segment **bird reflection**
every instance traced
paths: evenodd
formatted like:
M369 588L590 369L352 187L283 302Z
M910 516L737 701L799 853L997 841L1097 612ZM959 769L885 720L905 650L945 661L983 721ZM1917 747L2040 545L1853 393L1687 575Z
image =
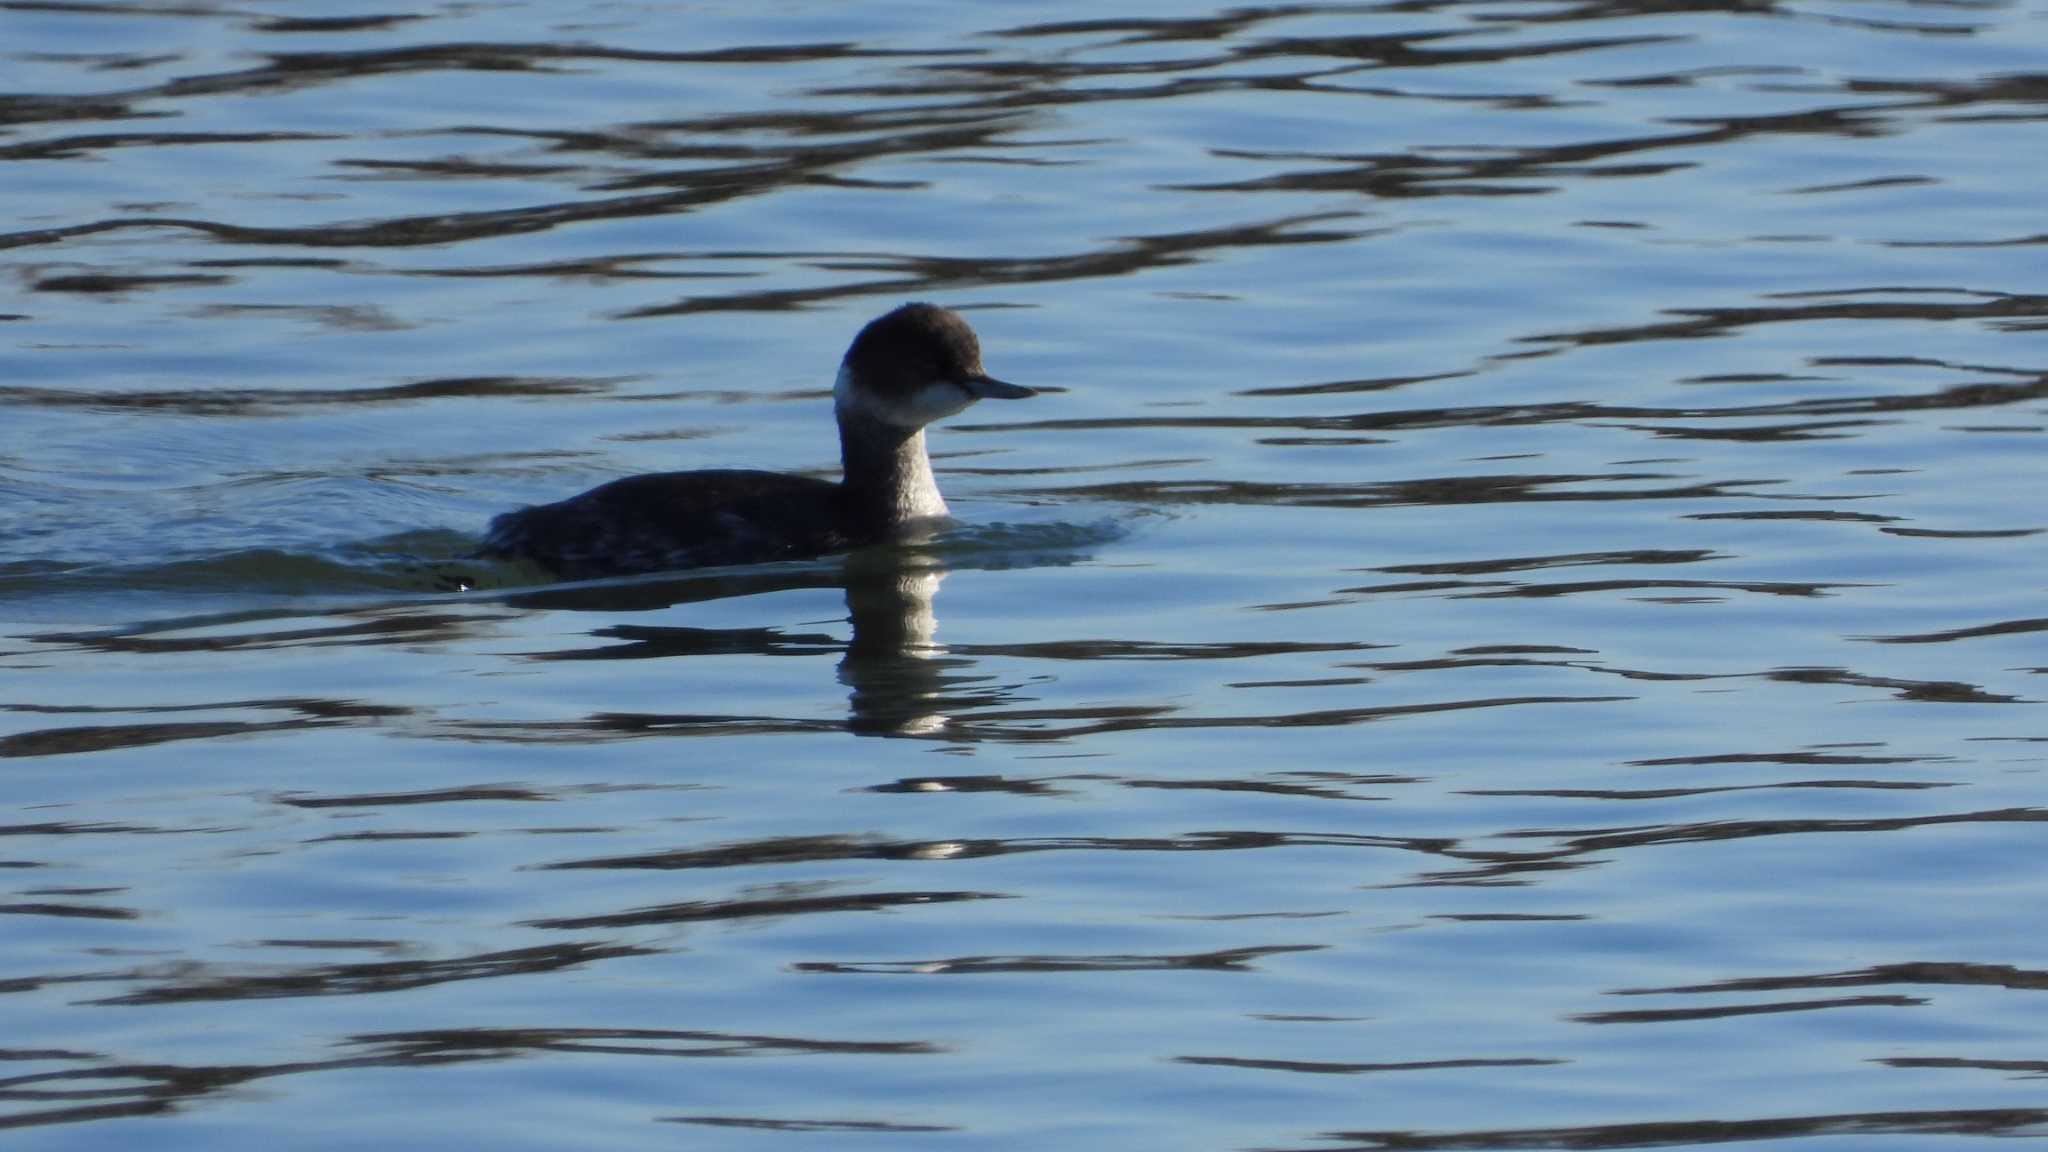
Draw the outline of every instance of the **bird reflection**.
M933 601L947 573L943 566L896 554L861 555L849 560L846 570L846 597L853 634L838 669L839 680L849 688L849 729L858 734L920 736L940 735L947 726L947 687L965 679L960 670L971 665L971 660L951 655L936 640L938 623Z
M844 593L851 635L843 642L827 632L786 630L775 626L716 628L629 624L608 626L588 634L610 642L601 645L529 654L539 660L612 660L720 654L811 657L839 650L838 680L850 691L845 729L862 735L928 737L948 734L950 712L986 705L980 694L963 695L964 686L984 679L970 671L975 660L952 652L937 641L936 594L951 568L934 552L914 542L859 551L832 563L719 574L690 575L661 581L567 586L519 593L508 600L517 607L595 611L646 611L705 601L838 586ZM653 715L637 713L593 718L603 727L633 731L718 728L740 723L752 731L767 725L812 731L817 721L722 715Z

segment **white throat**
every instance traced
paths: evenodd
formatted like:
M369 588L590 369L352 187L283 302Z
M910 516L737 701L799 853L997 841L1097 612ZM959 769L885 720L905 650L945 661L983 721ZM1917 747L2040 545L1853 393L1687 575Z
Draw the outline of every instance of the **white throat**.
M933 382L906 398L886 400L858 384L849 368L842 363L835 381L834 394L836 411L855 412L868 418L905 429L916 430L964 410L976 400L965 388L949 383Z
M964 397L962 390L941 385L920 394L910 405L899 407L879 402L872 392L858 386L843 364L835 383L834 394L842 447L843 484L888 524L898 529L949 515L930 468L919 410L935 408L927 399L938 388ZM931 413L932 420L966 406L959 403L950 409Z

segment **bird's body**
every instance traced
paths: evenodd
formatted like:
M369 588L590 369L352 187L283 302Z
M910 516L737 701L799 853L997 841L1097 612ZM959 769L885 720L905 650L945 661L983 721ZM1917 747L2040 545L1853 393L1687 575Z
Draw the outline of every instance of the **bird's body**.
M754 470L713 470L636 475L618 479L569 499L505 514L493 520L483 551L488 557L533 559L564 579L761 562L820 555L856 546L858 541L845 530L841 485L821 479ZM771 534L757 527L770 519L778 528Z
M1022 398L1033 392L983 374L975 334L954 312L928 304L908 304L870 323L858 335L843 360L834 394L844 472L840 481L754 470L727 469L645 474L615 480L563 501L508 512L492 520L480 554L494 558L531 561L564 578L576 579L819 556L890 539L947 515L926 456L923 427L982 398Z

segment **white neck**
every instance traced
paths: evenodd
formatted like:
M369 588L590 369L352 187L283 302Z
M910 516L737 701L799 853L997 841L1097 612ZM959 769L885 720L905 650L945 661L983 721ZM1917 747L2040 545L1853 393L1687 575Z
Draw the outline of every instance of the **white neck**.
M874 521L877 527L896 530L918 522L944 517L949 513L931 470L922 427L907 428L890 421L872 402L872 397L854 387L844 366L835 384L835 409L841 438L843 481L857 514Z

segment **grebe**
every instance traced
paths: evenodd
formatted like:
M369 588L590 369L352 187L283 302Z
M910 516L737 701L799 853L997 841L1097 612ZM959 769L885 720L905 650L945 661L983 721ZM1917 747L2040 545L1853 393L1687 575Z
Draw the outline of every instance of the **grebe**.
M755 470L707 470L646 474L618 479L562 501L510 511L491 520L480 555L535 562L562 578L577 579L818 556L895 538L948 515L931 470L922 429L981 400L1030 398L1035 390L992 378L983 371L977 337L965 321L947 308L910 302L870 322L856 335L840 366L834 392L844 477L838 481Z

